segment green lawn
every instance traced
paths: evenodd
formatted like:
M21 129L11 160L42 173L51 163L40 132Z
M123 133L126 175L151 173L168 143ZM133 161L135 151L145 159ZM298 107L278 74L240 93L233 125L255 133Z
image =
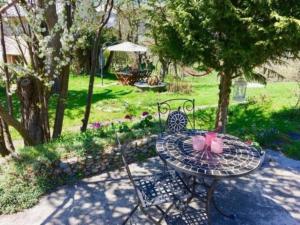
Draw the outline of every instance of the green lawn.
M231 107L229 117L228 132L236 135L244 139L250 139L257 141L265 147L280 148L284 150L286 154L294 158L300 159L300 151L298 151L299 141L291 140L288 134L292 132L300 133L300 122L296 118L298 114L297 109L296 116L294 107L297 101L298 86L296 82L277 82L267 84L267 86L262 88L249 88L247 91L247 96L251 103L245 107ZM156 104L157 102L172 98L194 98L196 101L196 106L212 105L213 106L217 104L218 94L218 78L214 72L211 75L199 78L193 77L186 77L185 81L192 85L192 92L188 94L184 94L167 92L162 93L148 92L142 92L135 87L119 85L112 74L104 80L104 86L101 86L101 79L96 77L94 95L92 108L91 112L90 123L94 122L111 121L115 119L122 119L125 115L130 114L139 117L145 110L153 114L157 111ZM65 115L64 128L65 132L70 130L75 131L79 130L84 111L88 82L88 77L84 76L75 76L73 75L70 80L70 92L67 109ZM208 114L209 121L205 122L199 121L202 128L213 129L215 114L214 110L208 110L199 113L198 121L202 114ZM233 99L230 103L234 104Z
M109 121L116 119L122 119L125 115L130 114L134 116L139 116L143 111L147 111L151 113L156 112L156 102L172 98L194 98L196 101L196 106L213 105L217 105L218 93L218 79L215 73L210 74L212 75L198 78L194 77L186 77L185 81L192 85L192 92L188 94L183 94L166 92L162 93L148 92L140 92L137 88L130 86L124 86L118 83L113 74L104 79L104 86L101 85L101 80L98 76L95 81L94 93L90 119L90 123L94 122ZM75 132L79 131L84 113L87 94L87 89L89 80L89 76L79 76L73 75L70 77L69 92L69 96L65 113L63 129L65 133L70 131ZM252 88L247 90L247 97L258 97L267 100L272 99L274 103L270 110L272 111L295 105L297 98L295 93L297 92L297 84L294 82L280 82L276 83L270 83L264 88ZM54 119L56 103L56 97L52 96L50 103L50 119L52 124ZM14 110L17 117L19 117L19 104L14 95ZM5 101L4 90L2 87L1 92L0 100L3 105ZM13 139L20 139L17 133L13 131Z
M123 86L117 83L117 81L113 79L104 79L104 86L101 86L101 78L96 78L90 122L102 121L106 121L123 118L127 114L132 114L138 116L144 111L156 112L156 102L172 98L195 98L197 106L210 105L216 105L218 96L218 80L216 74L211 74L210 76L198 78L189 77L185 79L192 84L193 90L191 94L186 94L145 92L140 92L137 88L129 86ZM86 99L88 83L88 77L84 76L72 76L70 80L70 87L68 105L65 114L64 127L66 130L71 127L75 127L81 125L81 120L83 116ZM288 107L292 106L296 101L295 93L297 89L296 83L291 82L269 83L266 88L254 88L248 89L248 97L259 96L272 99L276 102L273 109L274 110L282 108L283 106ZM52 116L54 111L55 102L52 102L51 107Z

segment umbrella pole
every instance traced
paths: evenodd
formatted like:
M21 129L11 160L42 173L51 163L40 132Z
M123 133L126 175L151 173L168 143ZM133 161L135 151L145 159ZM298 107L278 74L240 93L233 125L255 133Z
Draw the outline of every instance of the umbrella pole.
M103 85L103 51L102 46L100 51L101 51L100 57L101 59L100 58L101 70L101 77L102 87Z

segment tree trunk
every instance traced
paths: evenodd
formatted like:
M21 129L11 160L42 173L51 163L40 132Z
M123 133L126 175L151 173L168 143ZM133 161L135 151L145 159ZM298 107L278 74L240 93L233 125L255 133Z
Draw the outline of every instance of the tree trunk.
M174 62L173 64L175 76L176 80L177 79L179 78L177 64L177 62Z
M10 88L10 76L7 65L6 66L7 62L6 46L4 36L4 32L2 16L0 13L0 27L1 37L2 55L2 59L4 63L3 69L4 67L4 72L6 80L5 82L6 94L6 98L8 111L10 115L13 115L13 110L12 97L10 93L9 94Z
M232 75L229 73L220 73L220 77L219 94L218 108L217 110L216 121L215 125L216 131L220 132L225 133L228 116L228 110L230 99L231 88L232 82Z
M61 134L63 125L64 113L67 101L68 93L68 86L69 80L70 66L66 66L63 70L61 75L61 79L60 84L61 82L61 87L60 94L58 98L58 103L57 103L55 120L53 134L53 138L58 138Z
M3 126L1 126L5 123L4 122L1 118L0 120L0 154L3 158L4 157L10 154L11 153L6 146L6 142L5 140Z
M161 81L163 82L165 78L169 71L169 64L166 62L167 61L161 58L160 61L161 63L160 76Z
M33 145L35 144L35 140L32 139L29 135L27 131L22 125L19 121L16 120L11 116L9 114L1 105L0 107L0 116L3 121L5 121L5 123L11 126L16 129L23 138L26 144L29 145Z
M0 27L1 37L2 55L2 59L4 63L4 71L5 77L6 101L9 115L13 117L13 109L12 96L10 92L10 75L8 70L7 63L6 45L4 35L5 37L4 31L2 15L0 13ZM4 153L5 155L7 151L12 152L15 150L11 137L9 129L6 123L1 119L2 126L1 129L1 142L3 136L4 143L5 145L0 147L3 149L3 155ZM4 150L5 146L6 150Z
M64 66L60 77L60 90L56 109L56 113L54 127L53 134L53 138L58 138L61 134L63 125L64 113L66 105L68 94L69 72L70 74L70 64ZM65 11L67 18L67 27L69 30L72 24L71 11L71 6L67 4L65 6Z
M86 131L89 119L91 106L92 102L93 91L94 85L94 80L98 63L98 59L100 43L100 39L98 35L97 36L93 46L92 55L92 62L90 74L89 83L88 93L86 107L84 117L82 120L82 123L81 132L85 132Z
M4 138L6 145L7 149L11 152L14 152L15 150L15 149L11 136L9 128L7 124L4 120L2 120L3 132Z
M121 23L119 19L118 26L118 36L119 40L122 40L122 31L121 26L122 28Z
M88 93L87 100L84 117L82 120L82 123L81 132L85 132L86 131L89 119L93 93L94 84L94 80L98 63L98 59L100 47L100 38L102 31L104 27L107 23L110 17L114 3L114 0L107 0L105 5L104 8L104 15L102 15L101 24L98 30L93 46L91 58L92 59L91 64L92 62L90 76Z
M30 137L38 144L46 142L50 140L49 122L48 113L48 94L46 89L38 78L31 76L27 76L19 79L18 84L18 90L17 92L20 99L21 105L21 113L22 117L21 121L24 127L28 132Z
M51 94L59 94L61 90L62 86L61 81L62 80L58 77L53 79L54 83L51 89Z
M60 50L62 46L60 40L62 32L61 30L57 31L55 31L55 26L57 25L58 21L58 16L56 12L56 4L51 4L53 5L48 6L46 11L45 9L45 21L47 26L48 32L53 33L52 36L51 41L48 42L48 47L52 49L53 49L53 51L49 58L51 67L49 67L50 71L50 77L53 79L54 83L52 90L52 93L59 94L62 87L61 81L62 80L58 78L54 78L55 71L57 67L58 63L55 59L57 56L58 58L62 55L60 55ZM43 8L43 1L40 1L40 7Z

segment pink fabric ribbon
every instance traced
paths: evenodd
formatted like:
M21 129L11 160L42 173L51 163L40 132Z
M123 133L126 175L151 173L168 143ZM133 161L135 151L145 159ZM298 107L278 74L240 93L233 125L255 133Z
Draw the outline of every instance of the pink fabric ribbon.
M193 149L197 151L204 151L204 150L213 152L217 154L219 154L223 153L223 143L222 139L218 138L217 139L217 134L213 132L209 132L205 134L205 137L204 137L200 135L194 136L192 137L192 141Z
M193 136L192 139L193 149L197 151L201 151L204 150L205 144L205 138L203 136L199 135L195 136Z

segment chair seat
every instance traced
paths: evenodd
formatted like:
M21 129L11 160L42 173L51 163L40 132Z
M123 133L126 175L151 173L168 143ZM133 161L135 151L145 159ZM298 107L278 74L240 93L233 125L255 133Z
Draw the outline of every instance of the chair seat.
M189 207L186 211L174 215L170 215L166 216L165 220L167 224L168 225L207 225L208 223L208 217L205 209L196 209Z
M164 173L160 173L155 175L144 177L140 179L135 179L135 183L138 190L138 195L143 207L147 207L173 202L180 199L186 199L190 194L186 188L184 183L179 176L175 171L170 170Z

